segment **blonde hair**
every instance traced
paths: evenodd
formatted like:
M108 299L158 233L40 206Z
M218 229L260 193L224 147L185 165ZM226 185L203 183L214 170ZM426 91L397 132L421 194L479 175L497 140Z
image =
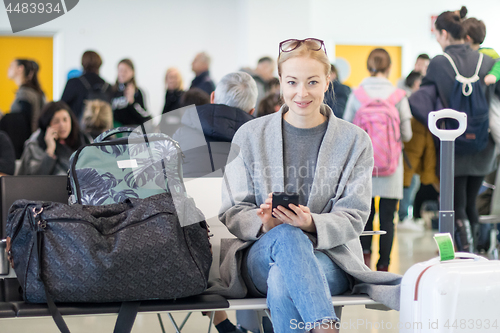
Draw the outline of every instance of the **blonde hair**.
M89 101L85 101L85 107L83 116L83 120L84 130L94 138L98 136L101 133L112 128L113 128L113 115L111 107L109 103L99 100L91 100Z
M328 78L331 72L331 65L329 60L324 50L322 49L316 51L309 49L305 43L302 43L301 45L292 51L288 52L282 52L278 58L277 62L278 64L278 74L281 78L281 72L282 64L286 61L292 58L297 57L308 57L316 60L323 64L325 70L325 74Z
M183 88L183 80L180 71L175 67L171 67L167 69L165 77L165 84L167 83L167 79L169 74L176 72L177 72L179 79L179 84L177 88L177 89L181 90L185 90Z

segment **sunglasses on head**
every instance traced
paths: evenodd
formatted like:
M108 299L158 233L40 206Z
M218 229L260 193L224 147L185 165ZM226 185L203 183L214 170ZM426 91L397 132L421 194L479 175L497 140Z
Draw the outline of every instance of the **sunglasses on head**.
M326 48L323 41L318 39L313 38L309 38L302 40L294 39L290 39L283 41L279 44L279 48L280 56L282 52L290 52L298 48L300 45L305 44L308 48L309 49L313 51L318 51L322 49L323 49L326 55Z

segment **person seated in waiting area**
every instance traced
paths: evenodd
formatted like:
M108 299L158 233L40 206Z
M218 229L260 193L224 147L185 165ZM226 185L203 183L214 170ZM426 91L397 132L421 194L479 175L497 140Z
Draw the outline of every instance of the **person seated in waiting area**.
M15 161L16 159L14 147L8 135L4 132L0 130L0 176L7 175L14 175L15 169Z
M373 151L370 139L365 131L334 116L332 110L322 102L329 83L330 65L323 41L315 39L289 40L280 43L278 66L284 104L279 112L253 120L241 126L234 136L222 188L222 205L219 218L237 238L228 240L220 266L221 279L214 283L210 291L228 297L267 296L267 303L271 312L273 328L277 332L337 332L335 325L339 320L331 303L331 296L353 291L365 293L392 308L398 308L400 276L385 272L372 272L364 263L359 239L370 212ZM273 201L272 192L295 192L299 194L299 204L272 208Z
M180 72L177 68L171 67L167 69L165 79L166 93L165 98L165 102L164 107L162 113L166 113L178 109L180 106L180 101L183 94L183 82L182 77Z
M185 156L183 170L185 177L201 177L217 170L225 166L229 152L230 143L235 133L241 125L253 119L253 115L257 98L257 87L254 79L248 74L244 72L229 73L223 77L210 97L210 103L196 107L196 112L189 110L184 114L181 120L182 125L173 136L174 140L178 141ZM184 94L183 99L188 98L191 89Z
M113 114L111 106L109 103L99 100L92 100L90 101L86 101L85 106L83 117L83 124L84 132L89 135L94 139L99 135L104 132L112 128L113 128Z
M207 104L211 103L210 102L210 95L208 94L204 91L198 88L192 88L185 92L184 92L179 101L179 107L183 107L191 105L199 106Z
M276 93L268 93L259 103L259 112L258 117L260 117L268 115L279 111L283 103L282 99L279 93L280 92Z
M24 151L21 158L20 175L66 175L69 168L69 159L72 153L85 144L90 143L90 141L79 129L78 123L74 114L66 103L61 101L57 102L50 102L42 109L39 121L39 131L35 132L30 139L26 142Z

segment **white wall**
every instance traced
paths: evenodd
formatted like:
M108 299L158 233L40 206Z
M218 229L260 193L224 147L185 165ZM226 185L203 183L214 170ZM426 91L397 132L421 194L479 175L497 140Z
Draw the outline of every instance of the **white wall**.
M245 66L254 66L258 58L265 55L276 57L278 52L278 42L288 38L318 37L325 40L330 57L334 60L334 45L343 43L362 44L386 44L403 46L403 73L408 73L412 68L417 54L425 52L434 55L442 53L430 31L430 17L446 10L455 10L466 4L470 15L484 20L488 29L488 35L484 45L500 50L500 20L494 20L500 10L500 0L388 0L379 1L365 0L242 0L81 0L74 9L58 19L16 35L50 34L55 36L55 98L59 97L64 87L66 74L70 69L79 67L81 55L86 49L94 49L100 53L104 61L100 74L111 83L116 80L116 65L121 58L129 57L135 62L137 82L147 92L150 112L157 114L162 110L164 99L164 73L169 66L176 66L181 70L187 88L194 76L190 69L191 61L197 52L204 50L212 56L212 75L216 82L225 74ZM6 12L0 9L0 33L12 35Z

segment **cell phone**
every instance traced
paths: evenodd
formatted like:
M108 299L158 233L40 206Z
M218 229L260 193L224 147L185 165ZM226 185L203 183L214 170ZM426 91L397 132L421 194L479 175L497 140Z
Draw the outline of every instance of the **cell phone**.
M277 192L273 192L272 203L272 210L273 210L279 206L282 206L289 209L290 211L295 214L295 212L289 208L289 204L293 204L297 206L299 205L299 194L297 193ZM275 217L274 214L273 217Z

